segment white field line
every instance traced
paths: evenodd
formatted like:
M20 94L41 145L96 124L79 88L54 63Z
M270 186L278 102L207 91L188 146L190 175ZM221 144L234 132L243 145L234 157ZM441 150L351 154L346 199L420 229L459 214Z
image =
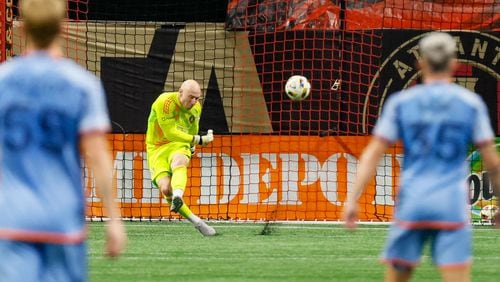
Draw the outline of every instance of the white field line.
M380 261L380 256L347 257L349 256L334 256L322 255L320 256L316 256L325 259L332 259L336 261ZM310 260L313 256L290 256L266 256L265 260ZM210 257L196 256L191 256L188 258L190 261L195 260L199 261L201 260L212 261L216 260L225 261L229 259L226 257L208 256ZM154 257L155 260L179 260L179 257L171 257L164 253L148 253L149 257ZM472 261L477 261L488 260L486 261L499 260L500 262L500 256L488 257L479 257L475 256ZM147 259L143 256L126 255L121 258L121 260L144 260ZM248 261L253 259L256 260L261 261L262 257L241 256L240 260ZM431 260L429 256L423 256L420 263L424 263ZM97 256L92 258L92 260L96 260L100 259L105 260L110 260L104 256ZM94 255L102 255L102 252L89 252L89 254ZM238 260L238 258L231 257L231 260Z
M334 260L339 261L365 261L378 260L380 257L362 257L358 258L346 257L333 257ZM298 257L284 256L276 257L266 256L265 260L277 260L281 261L286 260L310 260L312 257ZM212 261L216 260L225 261L229 260L228 258L218 257L199 257L189 257L188 260L191 261L195 260L198 261ZM155 255L154 260L174 260L178 261L180 257L168 257L168 254L163 253L162 255L156 256ZM145 256L132 256L128 255L120 258L120 260L145 260ZM247 262L253 258L249 257L242 257L238 259ZM108 257L93 257L92 260L102 259L103 260L109 260ZM256 257L252 259L262 262L262 257ZM325 255L320 257L324 259L328 259ZM235 260L235 258L231 256L230 260ZM89 253L92 254L98 255L101 253Z
M209 223L234 224L254 224L275 223L291 225L297 224L298 225L343 225L345 221L330 221L322 220L314 221L292 220L284 220L272 221L261 219L263 220L257 220L244 219L240 220L205 220ZM181 219L152 219L130 218L123 218L123 221L127 222L187 222L187 220ZM393 222L367 221L359 221L358 224L368 226L389 226ZM108 221L108 218L88 218L87 216L86 221L89 222L97 222ZM487 222L474 222L471 226L492 226L492 224Z
M333 230L344 229L344 227L339 225L323 226L300 225L296 225L296 223L281 223L278 225L272 225L272 228L283 229L294 229L317 230ZM233 222L226 223L216 222L218 223L207 221L212 226L218 228L251 228L256 229L261 228L262 223L241 223L233 224ZM190 223L183 221L174 221L170 222L165 222L165 226L168 226L168 228L183 228ZM358 226L356 230L379 230L387 233L388 228L383 228L363 225L362 226ZM488 228L473 228L474 232L499 232L500 234L500 229ZM127 228L142 227L149 227L153 226L156 227L159 225L153 225L146 223L142 223L140 224L134 224L127 227ZM491 238L497 238L496 236Z

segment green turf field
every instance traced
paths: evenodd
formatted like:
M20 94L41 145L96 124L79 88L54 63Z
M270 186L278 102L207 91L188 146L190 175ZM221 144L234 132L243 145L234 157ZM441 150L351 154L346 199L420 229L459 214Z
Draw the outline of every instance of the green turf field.
M377 261L384 242L387 226L363 226L355 232L348 232L338 225L279 225L272 234L267 236L257 235L262 229L262 224L212 223L222 235L204 239L190 224L175 222L126 222L129 239L127 252L118 260L109 260L103 256L104 232L104 223L89 223L89 254L90 281L122 282L133 281L306 281L382 281L384 266ZM485 227L475 227L474 236L474 250L473 281L500 281L500 231ZM439 281L438 274L431 264L428 256L424 256L422 266L417 269L414 281Z

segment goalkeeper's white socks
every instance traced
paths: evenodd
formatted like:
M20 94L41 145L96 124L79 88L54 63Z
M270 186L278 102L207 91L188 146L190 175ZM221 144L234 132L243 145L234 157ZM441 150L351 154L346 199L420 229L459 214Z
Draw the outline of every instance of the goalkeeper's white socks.
M183 196L184 190L182 189L174 189L172 192L173 199L175 197L177 197L182 198Z

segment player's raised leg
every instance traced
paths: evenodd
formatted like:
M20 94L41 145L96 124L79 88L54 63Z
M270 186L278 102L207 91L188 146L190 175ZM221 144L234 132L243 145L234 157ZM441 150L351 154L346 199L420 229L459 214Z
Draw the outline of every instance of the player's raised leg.
M208 225L201 219L191 211L187 205L184 202L178 210L178 213L185 218L189 220L200 233L205 236L212 236L217 234L214 228ZM172 205L172 194L170 186L171 180L170 176L165 176L158 180L157 182L161 192L169 204Z
M216 230L205 223L205 222L192 212L182 199L187 183L187 166L190 162L186 156L179 154L173 156L171 164L172 170L172 177L168 176L166 173L161 175L157 181L160 190L168 202L171 206L171 211L177 212L182 216L190 221L199 232L205 236L212 236L216 234Z
M171 184L172 188L172 202L170 210L175 212L179 212L180 208L183 206L183 202L182 198L187 184L187 167L189 163L189 159L185 155L179 154L175 154L172 158L171 166L172 172Z

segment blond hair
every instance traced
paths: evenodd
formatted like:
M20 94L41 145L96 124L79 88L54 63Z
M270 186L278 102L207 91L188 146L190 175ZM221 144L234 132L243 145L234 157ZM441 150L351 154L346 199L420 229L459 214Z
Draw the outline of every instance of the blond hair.
M66 17L66 1L62 0L21 0L20 10L24 23L24 27L26 34L37 48L46 48L55 40L59 33L61 28L61 21Z
M450 34L442 32L430 32L421 39L419 43L419 51L422 58L428 63L430 67L433 72L437 72L448 71L450 66L450 61L456 57L456 41Z

